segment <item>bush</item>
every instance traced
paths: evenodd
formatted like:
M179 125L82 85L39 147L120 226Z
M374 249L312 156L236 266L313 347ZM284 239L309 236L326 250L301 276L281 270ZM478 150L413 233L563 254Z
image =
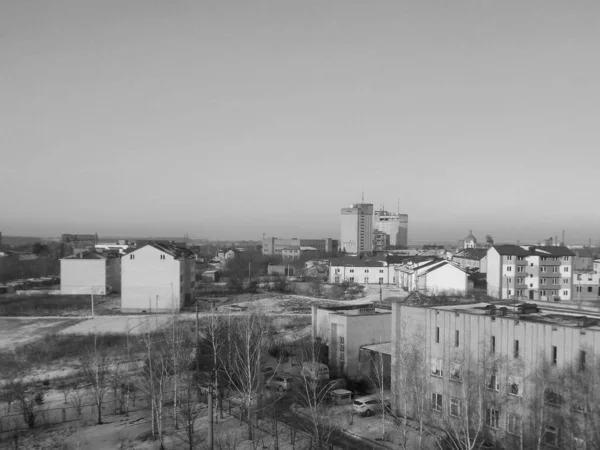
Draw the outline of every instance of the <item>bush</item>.
M53 315L65 312L71 311L92 310L89 296L53 296L40 297L42 296L31 297L11 295L0 299L0 315L7 316L36 315Z

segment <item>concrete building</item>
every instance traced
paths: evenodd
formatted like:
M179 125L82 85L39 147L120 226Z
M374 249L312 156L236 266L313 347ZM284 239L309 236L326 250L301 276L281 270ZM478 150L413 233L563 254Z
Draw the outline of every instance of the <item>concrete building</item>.
M583 272L579 271L575 272L573 276L572 299L575 301L595 301L600 300L600 274L590 270L591 271Z
M454 429L455 421L469 419L481 438L502 443L501 449L531 448L538 438L543 444L541 448L600 448L595 426L580 426L589 420L597 420L600 391L597 378L593 374L600 355L600 314L581 315L581 311L573 310L558 311L520 302L504 301L496 304L482 303L444 305L427 307L392 304L391 372L392 404L394 411L414 418L423 417L428 424L448 430ZM409 370L420 394L417 399L403 391L404 375ZM408 347L422 358L407 368L400 356ZM421 400L427 405L425 410L419 409L418 404Z
M61 294L66 295L106 295L112 292L121 292L121 259L118 257L109 257L101 255L93 251L85 250L71 256L60 259L60 266Z
M389 244L391 246L401 246L406 247L408 244L408 214L395 214L384 210L374 211L374 229L384 233L388 236Z
M185 301L192 301L195 282L195 265L196 257L194 253L186 248L164 243L153 243L144 246L122 257L122 299L121 308L123 312L145 312L149 313L179 311L183 305Z
M470 269L479 271L481 273L487 273L487 249L483 249L468 248L459 251L452 256L452 262L458 265L461 269L466 270Z
M453 295L466 295L468 288L468 276L466 272L450 262L445 260L433 259L426 259L406 262L395 267L396 279L399 287L409 291L417 291L426 295L438 295L442 294Z
M341 250L349 254L358 254L364 252L371 252L373 248L373 205L366 203L352 204L349 208L341 208Z
M347 282L359 284L395 284L395 274L393 266L388 266L384 259L370 258L345 257L330 260L329 275L329 283L340 283Z
M571 300L572 296L573 252L564 246L534 246L496 245L488 249L487 260L487 295L501 299L524 299L550 301L555 300Z
M293 238L286 239L274 237L268 237L262 239L262 255L282 255L284 249L307 247L313 247L319 254L330 253L336 254L338 251L338 241L330 238L315 239Z
M389 247L390 243L390 236L385 231L375 230L373 236L373 250L377 251L381 251L385 250Z
M585 272L593 270L593 265L594 257L592 253L589 248L569 248L575 255L573 263L573 270L577 272L578 271Z
M293 247L285 248L281 250L281 255L283 260L295 260L299 259L303 256L310 257L316 257L319 255L319 251L316 248L307 246L301 246L299 247Z
M391 335L391 310L378 308L371 305L365 305L344 307L322 308L312 305L312 339L320 339L328 348L328 357L330 372L335 376L358 377L360 373L359 360L359 351L362 346L390 341Z

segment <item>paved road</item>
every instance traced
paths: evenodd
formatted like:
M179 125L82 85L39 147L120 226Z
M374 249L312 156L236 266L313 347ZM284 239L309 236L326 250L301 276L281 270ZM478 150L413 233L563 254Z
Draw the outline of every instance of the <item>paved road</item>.
M152 314L133 315L119 314L112 315L80 316L0 316L0 319L33 320L83 320L109 318L152 318L156 316ZM267 315L272 316L292 317L301 316L310 316L312 313L267 313ZM226 316L242 316L246 313L241 312L215 311L213 315ZM196 315L195 313L181 313L176 316L180 319L195 319ZM209 312L200 312L199 317L209 317L213 314ZM160 314L159 317L168 317L168 314Z

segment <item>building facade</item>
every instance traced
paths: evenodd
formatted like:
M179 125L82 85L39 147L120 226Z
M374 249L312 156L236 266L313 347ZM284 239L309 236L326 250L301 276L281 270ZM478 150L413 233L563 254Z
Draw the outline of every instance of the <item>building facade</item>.
M417 291L427 295L439 295L443 294L452 295L466 295L468 288L468 276L466 272L455 265L445 260L431 259L427 260L414 262L410 261L395 267L397 286L408 291Z
M192 300L195 283L195 265L196 257L190 250L170 244L164 244L153 243L144 246L122 257L122 296L121 311L126 312L145 312L149 313L179 311L185 302Z
M463 249L452 255L452 261L458 265L462 270L476 270L482 273L487 273L487 249L480 249L470 248L468 249Z
M463 248L466 249L473 249L477 247L477 240L473 234L472 235L472 230L470 230L469 234L463 241Z
M359 356L360 348L365 345L389 342L391 337L391 311L387 309L376 308L372 305L365 305L346 307L322 308L312 305L312 332L313 340L319 339L328 349L328 365L333 376L341 376L356 377L360 376Z
M341 208L341 237L340 250L350 254L358 254L362 252L371 252L373 249L373 205L366 203L352 204L349 208Z
M284 249L307 247L312 247L320 254L329 253L336 254L338 250L338 241L331 238L314 239L294 238L285 239L274 237L267 237L262 240L262 255L282 255Z
M572 296L573 257L575 253L563 246L534 246L496 245L487 250L487 295L501 299L523 299L547 301L560 300L571 300Z
M596 377L586 377L593 373L600 356L600 315L580 316L571 312L546 311L533 305L507 301L493 305L486 303L424 307L392 304L392 404L395 412L424 418L426 423L458 435L461 423L470 423L471 437L503 444L500 448L539 448L600 448L592 421L598 420L600 412L598 405L600 391ZM409 388L419 392L423 399L408 395L403 386L407 370L412 376ZM407 368L401 356L407 352L407 348L419 356ZM423 409L416 400L423 400ZM408 412L402 408L408 402Z
M575 301L595 301L600 300L600 274L591 271L583 272L579 271L574 273L573 277L572 298Z
M341 283L345 282L368 285L369 284L395 284L395 275L394 268L382 261L353 258L342 258L330 261L329 274L329 283Z
M406 247L408 244L408 214L396 214L381 210L374 212L374 230L385 233L388 237L389 242L388 245L393 246L401 246Z
M120 292L121 288L121 261L119 257L110 257L104 256L92 251L85 250L68 257L62 258L60 262L61 278L61 294L66 295L106 295L112 292Z

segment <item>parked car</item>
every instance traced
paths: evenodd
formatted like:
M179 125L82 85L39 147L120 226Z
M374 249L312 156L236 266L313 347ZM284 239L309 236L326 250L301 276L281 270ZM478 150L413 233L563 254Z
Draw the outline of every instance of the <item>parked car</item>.
M247 307L242 306L238 305L229 305L225 307L227 308L226 309L232 312L242 312L247 310Z
M374 395L360 397L355 399L353 403L353 409L355 413L360 415L369 416L376 413L380 413L382 409L382 403L381 398ZM383 403L387 409L390 407L390 399L384 399Z
M314 362L307 362L302 365L301 376L311 378L315 380L322 381L327 381L330 377L329 368L326 364Z
M286 376L274 375L265 386L269 389L275 389L279 391L279 392L288 391L292 389L293 382L293 378L290 376Z

